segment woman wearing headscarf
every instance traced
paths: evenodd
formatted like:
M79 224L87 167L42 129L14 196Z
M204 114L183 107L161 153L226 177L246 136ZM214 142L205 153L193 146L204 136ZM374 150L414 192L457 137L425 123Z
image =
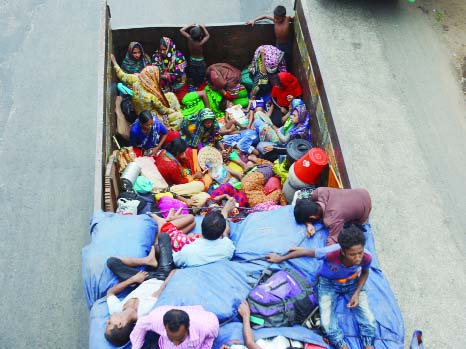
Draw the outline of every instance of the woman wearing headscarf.
M128 47L127 53L126 53L125 57L122 62L121 67L126 74L133 74L140 73L146 66L151 65L151 60L149 56L144 52L142 45L138 42L131 42Z
M158 50L156 50L152 57L153 63L155 65L159 68L161 76L160 86L165 90L174 92L179 101L179 103L188 91L188 87L186 83L186 75L185 71L187 66L187 62L181 51L177 50L174 41L167 37L162 37L160 41L160 45Z
M170 191L179 195L190 195L206 191L213 181L209 174L202 174L197 158L197 150L189 148L186 142L182 138L177 138L165 146L163 150L156 155L155 159L155 163L161 174L170 186Z
M208 145L215 147L217 146L223 151L223 145L219 142L222 138L219 132L220 127L212 111L208 108L204 108L198 113L192 115L183 120L180 130L181 137L185 140L190 147L195 148L201 148Z
M263 96L268 93L270 88L269 81L270 76L277 73L286 71L286 65L284 57L284 53L274 46L270 45L261 45L256 50L252 61L249 70L253 80L253 87L251 91L251 96L255 98L257 96Z
M297 78L292 74L288 72L279 72L275 79L271 79L272 88L271 95L275 103L281 108L288 108L291 100L295 98L299 98L302 94L302 89L300 84Z
M163 145L170 143L173 139L181 137L178 132L179 131L167 130L156 116L152 115L147 109L139 114L138 118L131 127L130 132L130 146L141 148L146 156L151 155L156 155Z
M271 121L267 120L264 122L261 120L256 120L255 125L259 135L260 142L269 142L275 145L283 145L293 139L299 138L311 141L310 126L310 115L304 103L301 99L293 99L291 102L289 115L287 120L283 126L278 129Z
M163 93L159 85L159 69L155 66L146 66L138 75L132 74L126 74L117 63L113 53L111 59L114 65L115 71L120 80L127 85L131 85L134 93L132 100L136 114L139 115L143 110L147 110L156 115L165 127L169 127L173 129L178 129L183 119L183 115L180 110L180 106L176 96L172 93Z
M217 91L223 96L228 99L236 99L241 89L241 71L229 64L225 63L216 63L209 66L206 71L206 78L208 82L209 86L212 90Z

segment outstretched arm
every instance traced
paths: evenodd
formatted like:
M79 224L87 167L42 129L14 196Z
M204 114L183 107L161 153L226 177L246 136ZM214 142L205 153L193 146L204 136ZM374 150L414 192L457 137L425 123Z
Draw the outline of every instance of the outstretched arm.
M141 283L148 277L148 273L144 271L141 271L136 274L128 279L119 283L116 285L110 288L107 292L107 297L112 295L116 295L120 293L126 289L129 285L136 283Z
M315 250L313 249L307 249L300 247L294 247L289 250L288 254L281 256L275 253L271 253L267 255L266 254L266 258L269 262L276 263L280 263L287 260L302 257L310 257L314 258L315 256Z
M204 36L200 43L202 45L204 44L209 40L210 36L210 35L205 26L201 24L200 26L204 33Z
M124 72L118 64L114 55L112 53L111 56L111 60L118 78L124 83L128 85L131 85L135 83L138 79L137 75L132 74L128 74Z
M248 26L249 24L253 26L255 23L257 21L265 19L272 20L273 22L274 18L274 17L266 15L261 15L263 16L260 16L254 19L247 22L246 23Z

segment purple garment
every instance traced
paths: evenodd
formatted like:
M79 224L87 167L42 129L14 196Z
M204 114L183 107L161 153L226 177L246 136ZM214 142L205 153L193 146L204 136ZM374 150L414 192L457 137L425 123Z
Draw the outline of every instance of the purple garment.
M340 258L340 253L341 249L339 244L336 244L322 248L315 249L315 254L316 258L324 261L319 271L319 275L331 280L335 280L344 279L348 278L352 276L356 273L360 273L361 269L368 269L372 261L372 256L368 251L364 250L364 253L361 264L349 267L345 266L342 262Z
M267 183L268 180L275 175L273 171L273 169L271 165L267 164L259 164L261 165L257 165L257 167L256 171L262 173L265 179L265 182L263 183Z
M327 240L327 245L335 244L342 229L345 223L363 224L368 219L371 209L371 199L367 190L362 188L354 189L340 189L321 187L315 190L312 194L311 199L322 207L323 213L323 222L329 231L329 236Z

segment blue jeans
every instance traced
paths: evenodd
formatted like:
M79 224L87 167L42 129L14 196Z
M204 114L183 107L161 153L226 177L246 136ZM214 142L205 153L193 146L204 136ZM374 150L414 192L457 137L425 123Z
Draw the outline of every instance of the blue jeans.
M239 134L227 135L223 136L223 140L224 144L234 147L235 146L241 151L250 155L254 148L252 145L257 141L258 137L255 131L251 130L242 130Z
M320 277L318 287L318 294L322 328L325 332L329 340L336 348L340 348L348 344L344 341L344 335L342 331L339 327L336 315L336 307L338 296L344 296L348 303L357 288L358 278L342 283L322 277ZM376 331L375 326L375 320L368 303L367 293L363 287L359 295L359 305L354 309L354 313L362 339L362 345L367 346L374 345Z

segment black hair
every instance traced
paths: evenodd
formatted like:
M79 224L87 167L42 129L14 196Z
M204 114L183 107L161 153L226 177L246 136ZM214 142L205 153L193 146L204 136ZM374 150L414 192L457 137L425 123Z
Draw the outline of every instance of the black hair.
M294 213L295 219L298 224L303 224L309 221L309 217L315 215L319 214L319 208L318 204L311 200L305 199L300 199L296 201L296 204L294 208Z
M283 87L280 80L278 73L272 73L274 74L269 74L269 81L272 86L276 86L280 88L284 88Z
M143 124L147 123L148 122L153 119L151 112L148 110L143 110L143 111L139 113L138 118L140 123Z
M202 235L205 239L210 240L215 240L221 237L226 228L226 220L223 215L219 212L214 211L206 215L203 220L201 225Z
M366 239L363 230L352 223L350 226L342 230L338 237L338 242L342 250L346 250L353 246L360 245L365 246Z
M195 26L190 29L189 33L192 39L196 41L200 41L202 37L202 31L200 27L199 26Z
M227 98L223 97L219 104L219 108L222 112L226 112L225 111L227 108L226 103L227 105Z
M131 322L130 322L123 327L121 328L114 327L109 333L105 332L105 337L109 343L110 342L113 345L119 347L124 345L129 342L130 338L130 334L134 328L136 323L135 321Z
M185 311L178 309L171 309L164 314L163 318L163 322L164 326L170 330L172 332L178 331L181 326L185 326L186 330L189 330L190 320L189 316Z
M274 16L281 17L287 16L286 15L286 8L284 6L280 5L276 6L273 12Z
M165 149L174 156L176 156L181 153L185 151L187 148L187 144L183 139L179 138L175 138L169 143L164 146Z

